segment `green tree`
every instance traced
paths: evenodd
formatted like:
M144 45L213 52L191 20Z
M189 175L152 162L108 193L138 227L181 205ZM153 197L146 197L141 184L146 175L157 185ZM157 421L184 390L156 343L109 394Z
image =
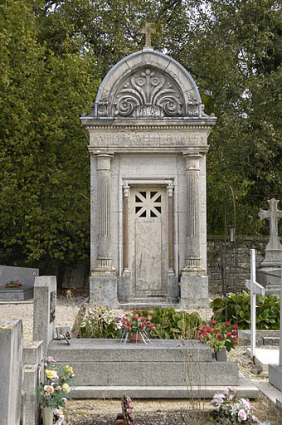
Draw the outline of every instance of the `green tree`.
M89 242L89 157L87 149L87 142L79 121L79 117L92 101L100 81L94 78L96 62L89 49L81 55L79 37L76 41L65 38L61 55L55 55L46 44L38 42L38 21L29 1L18 2L13 0L1 3L0 24L2 34L0 52L1 59L0 94L1 115L0 120L0 179L1 183L0 200L0 224L1 230L0 249L2 262L25 265L38 265L44 268L51 264L74 264L81 259L88 258Z

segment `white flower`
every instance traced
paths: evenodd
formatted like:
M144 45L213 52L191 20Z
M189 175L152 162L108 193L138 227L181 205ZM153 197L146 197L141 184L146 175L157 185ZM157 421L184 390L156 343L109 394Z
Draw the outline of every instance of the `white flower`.
M244 409L240 409L238 413L238 421L241 422L246 420L247 418L247 414L245 410Z

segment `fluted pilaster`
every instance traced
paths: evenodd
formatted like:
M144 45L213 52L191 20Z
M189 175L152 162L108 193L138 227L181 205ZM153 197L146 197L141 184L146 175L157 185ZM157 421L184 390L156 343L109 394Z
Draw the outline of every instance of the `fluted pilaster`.
M106 154L98 154L97 157L98 188L99 221L99 240L97 264L98 267L112 267L111 246L111 163L112 155Z
M199 210L199 174L200 170L199 165L199 161L202 155L197 151L192 151L186 154L185 153L186 165L186 174L187 196L187 220L186 243L185 271L193 270L200 267L201 260L200 257L200 233Z

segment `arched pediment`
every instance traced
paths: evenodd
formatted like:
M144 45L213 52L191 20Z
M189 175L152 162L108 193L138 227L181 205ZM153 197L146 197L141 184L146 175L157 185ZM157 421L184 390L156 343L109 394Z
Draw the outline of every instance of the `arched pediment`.
M99 117L128 118L153 118L202 117L202 109L201 100L198 89L192 77L178 62L166 55L152 50L143 50L143 51L135 53L121 60L105 77L100 87L96 98L94 116Z

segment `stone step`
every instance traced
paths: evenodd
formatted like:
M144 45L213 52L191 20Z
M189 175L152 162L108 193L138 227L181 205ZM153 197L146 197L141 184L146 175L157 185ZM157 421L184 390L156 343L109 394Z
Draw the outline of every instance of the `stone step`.
M212 351L210 347L193 340L183 342L179 340L154 339L146 343L125 343L117 339L71 339L68 346L64 340L53 340L48 347L48 354L58 361L73 362L120 362L121 360L124 362L184 362L212 362Z
M122 343L118 340L107 340L73 339L69 347L64 341L52 341L48 348L48 355L53 357L57 362L58 366L68 363L72 365L76 375L74 384L78 386L92 386L97 384L101 386L163 386L172 385L176 386L199 385L237 385L239 377L238 364L229 362L217 362L212 359L211 349L197 341L185 341L184 345L178 340L155 340L150 344L139 343L139 344Z
M130 301L131 302L125 303L120 303L120 307L124 309L125 310L131 310L129 309L137 310L152 309L157 306L164 308L168 308L173 307L176 309L182 308L181 307L177 298L157 297L154 297L150 298L135 298Z
M187 385L177 386L168 385L164 386L129 386L76 386L71 388L71 392L70 394L73 399L101 399L99 398L120 399L124 394L134 399L201 399L211 399L216 392L221 392L224 387L220 385L192 386ZM236 388L238 394L238 398L246 398L253 399L259 397L259 390L251 381L241 375L235 388Z

